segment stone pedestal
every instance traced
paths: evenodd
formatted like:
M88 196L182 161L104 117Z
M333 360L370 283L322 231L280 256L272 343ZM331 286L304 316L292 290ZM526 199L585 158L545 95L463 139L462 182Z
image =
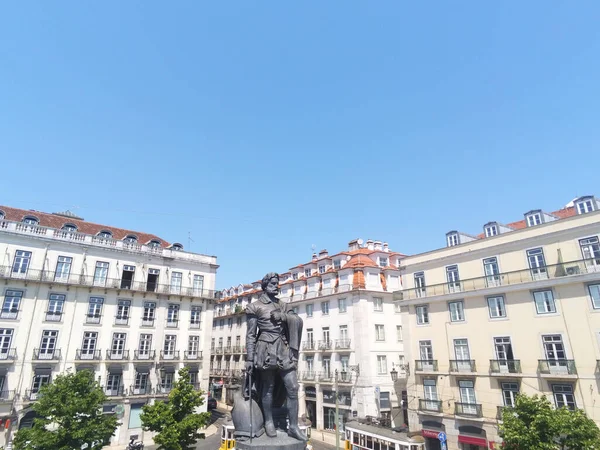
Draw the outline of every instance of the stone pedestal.
M305 442L299 441L287 435L288 434L277 429L277 437L269 437L265 434L257 438L254 438L250 444L250 440L240 441L236 440L236 449L243 450L305 450L306 444Z

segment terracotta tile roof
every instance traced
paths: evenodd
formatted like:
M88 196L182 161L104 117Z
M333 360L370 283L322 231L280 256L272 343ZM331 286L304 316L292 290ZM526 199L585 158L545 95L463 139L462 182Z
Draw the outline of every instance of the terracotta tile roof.
M360 255L353 256L341 269L356 268L371 267L380 268L371 258Z
M25 216L33 216L39 219L39 226L60 229L67 223L76 225L78 232L91 235L95 235L104 230L109 231L113 234L113 238L120 241L129 235L136 235L139 244L145 244L152 240L156 240L160 241L162 247L168 247L169 243L163 239L155 235L137 231L123 229L111 226L97 224L83 220L71 217L67 217L43 212L19 209L6 206L0 206L0 210L4 212L6 220L21 222Z

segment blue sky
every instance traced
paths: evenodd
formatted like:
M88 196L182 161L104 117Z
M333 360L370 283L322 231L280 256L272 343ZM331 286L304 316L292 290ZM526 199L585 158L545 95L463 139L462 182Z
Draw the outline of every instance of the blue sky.
M600 194L598 179L600 124L600 2L488 2L308 1L212 2L105 1L101 2L4 2L0 7L0 203L47 211L72 209L89 220L154 233L170 241L187 242L188 231L194 240L190 250L219 256L218 288L259 279L268 270L282 271L311 258L312 246L340 252L352 238L386 240L394 250L412 254L444 246L444 233L453 228L475 234L491 219L510 223L532 208L558 209L579 194Z

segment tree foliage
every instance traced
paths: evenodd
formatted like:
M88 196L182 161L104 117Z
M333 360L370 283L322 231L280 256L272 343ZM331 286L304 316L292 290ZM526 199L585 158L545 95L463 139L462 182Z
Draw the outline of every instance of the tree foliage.
M204 433L200 431L210 422L211 413L197 413L196 409L203 404L203 392L195 390L190 381L188 368L182 368L179 372L179 377L170 393L168 402L157 401L152 405L143 405L141 419L143 428L157 433L154 438L154 442L159 445L159 450L189 450L193 449L198 439L204 438Z
M600 430L592 419L588 418L583 410L570 410L565 408L555 409L546 397L535 395L531 397L524 395L520 395L516 397L515 408L504 408L500 427L500 435L504 442L503 449L508 450L553 450L565 448L571 450L600 449Z
M94 374L90 371L81 371L57 376L53 383L42 387L39 392L39 400L33 404L33 409L36 413L32 428L23 428L18 431L13 442L15 450L68 450L79 449L85 444L90 448L100 448L107 443L119 424L115 416L103 414L102 407L107 398L101 386L94 378Z

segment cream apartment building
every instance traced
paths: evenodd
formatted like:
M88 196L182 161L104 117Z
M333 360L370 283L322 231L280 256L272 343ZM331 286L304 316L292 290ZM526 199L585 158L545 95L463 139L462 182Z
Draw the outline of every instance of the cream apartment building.
M549 213L534 209L525 214L523 220L505 225L495 221L484 225L482 234L474 237L454 230L446 235L447 247L402 259L403 290L395 295L401 308L406 342L405 352L412 365L407 391L410 429L421 433L427 438L428 449L439 449L438 432L443 431L448 435L448 449L500 448L497 419L503 407L513 405L516 393L544 394L558 407L581 408L600 425L599 365L600 357L600 202L592 196L577 198L565 208Z
M109 399L103 410L109 414L116 413L122 423L112 440L112 444L125 445L132 434L147 440L152 437L142 433L139 417L142 404L165 398L172 387L178 368L189 366L193 382L199 389L208 390L208 371L203 369L203 361L208 358L217 265L215 257L186 252L180 244L171 244L153 235L88 222L69 213L51 214L0 206L0 296L0 415L5 433L0 433L0 445L4 445L20 427L31 426L33 415L30 405L37 400L40 387L50 382L57 374L85 369L94 371Z
M387 244L377 241L354 240L350 242L347 250L333 255L324 250L314 255L310 261L296 266L281 274L281 299L290 303L304 322L299 368L300 394L300 414L306 414L316 429L333 429L335 422L335 373L338 373L338 401L342 420L371 416L387 424L402 425L405 420L399 406L406 379L400 311L393 302L393 292L401 287L400 282L399 264L404 255L390 250ZM210 362L211 388L218 398L226 398L227 386L241 376L246 354L245 341L246 333L245 308L249 303L257 300L261 292L260 280L225 290L221 302L215 306ZM394 384L390 374L395 369L399 380Z

